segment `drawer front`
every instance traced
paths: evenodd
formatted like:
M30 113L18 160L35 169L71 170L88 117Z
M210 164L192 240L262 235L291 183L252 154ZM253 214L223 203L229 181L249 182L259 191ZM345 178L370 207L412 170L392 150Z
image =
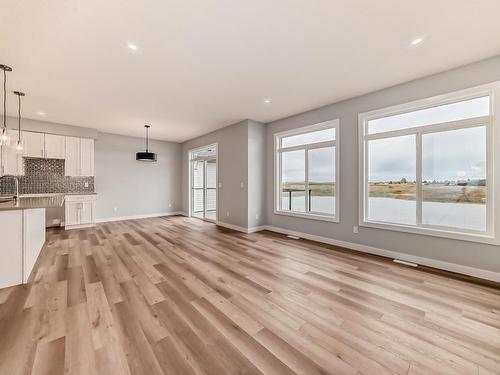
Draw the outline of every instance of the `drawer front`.
M94 195L66 195L65 198L66 201L71 202L92 201L95 201L96 196Z

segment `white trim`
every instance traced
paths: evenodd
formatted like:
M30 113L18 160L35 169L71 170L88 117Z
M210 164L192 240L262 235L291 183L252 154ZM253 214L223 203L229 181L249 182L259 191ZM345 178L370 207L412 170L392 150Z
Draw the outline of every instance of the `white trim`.
M287 211L274 209L274 214L288 216L314 220L325 221L337 223L339 223L339 218L338 216L328 215L322 215L314 212L304 213L293 211ZM336 200L336 204L337 206L337 202Z
M103 218L96 219L96 223L112 222L119 221L130 220L146 218L150 218L166 216L174 216L179 215L186 216L184 212L180 211L175 211L177 212L164 212L160 213L144 214L117 217Z
M244 227L238 226L233 224L227 223L221 221L217 221L215 224L218 226L224 227L230 229L241 232L245 233L249 233L249 229Z
M500 273L492 271L477 268L444 261L416 256L398 252L350 242L294 231L272 226L263 226L261 230L266 230L287 235L291 235L310 240L346 248L357 251L381 256L389 258L402 260L408 262L448 271L492 281L500 282Z
M188 150L188 212L186 216L190 217L194 217L192 214L192 174L192 162L198 160L212 160L215 158L216 164L216 220L204 218L197 218L206 221L216 223L219 216L219 151L219 142L215 142L210 144L198 147ZM215 157L213 157L205 159L191 159L191 153L202 150L211 147L215 147ZM205 217L206 205L206 188L205 193L204 201L205 205L204 210L204 215ZM204 166L205 172L204 182L206 182L206 169Z
M247 233L253 233L265 230L267 230L267 226L263 225L265 226L260 226L249 228L248 227Z
M359 186L358 195L358 224L362 226L388 230L392 230L476 242L494 244L500 244L500 237L495 239L495 234L498 230L495 225L495 216L500 215L500 208L495 204L494 193L498 191L499 183L495 180L494 165L498 166L498 156L493 151L493 137L499 135L493 127L498 126L498 121L494 116L494 108L500 105L494 91L500 89L500 82L494 83L424 99L359 114L358 119L358 180ZM484 126L487 132L486 143L487 164L486 177L488 181L486 211L486 231L476 231L452 227L445 227L422 225L422 194L421 179L422 171L422 134L474 127ZM368 167L369 163L367 145L368 141L374 139L388 138L404 135L414 135L416 144L416 225L407 225L392 223L369 221L368 216ZM395 130L373 134L367 134L368 121L375 119L401 114L477 98L485 96L490 96L490 115L486 116L404 129Z
M274 192L273 212L276 214L315 220L321 220L335 223L339 223L340 219L340 143L340 123L339 119L333 119L327 121L280 132L273 134L274 142L274 148L273 152L274 168L273 174ZM281 181L281 158L283 152L298 150L304 150L305 164L305 176L306 192L308 189L308 151L311 149L321 148L323 147L334 147L335 157L335 211L332 215L309 211L309 201L306 193L305 198L305 212L288 211L281 209L281 197L280 193ZM284 137L298 135L326 129L333 128L335 131L335 139L331 141L320 142L282 148L280 140Z
M243 227L219 221L215 223L218 226L224 227L230 229L240 232L247 233L253 233L268 229L267 228L267 226L260 226L248 228Z

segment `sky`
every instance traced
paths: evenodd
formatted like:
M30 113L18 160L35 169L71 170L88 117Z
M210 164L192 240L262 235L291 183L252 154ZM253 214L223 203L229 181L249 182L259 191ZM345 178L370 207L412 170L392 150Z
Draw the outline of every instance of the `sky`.
M486 132L485 127L471 128L423 135L422 142L423 157L422 164L422 180L442 180L482 179L486 178ZM369 182L396 181L406 178L409 182L416 180L416 148L414 135L369 141L368 151L370 156L369 169ZM309 150L309 182L335 182L334 166L334 153L333 148ZM283 152L282 158L283 168L283 182L303 182L305 178L305 150Z
M425 134L422 139L422 180L442 180L482 179L486 178L486 134L485 127L478 127L437 133ZM394 181L404 178L411 181L415 180L416 162L416 156L415 135L369 141L369 182Z
M486 127L476 127L436 133L424 134L422 138L422 179L431 181L479 179L486 179ZM416 135L403 136L368 141L369 165L369 182L396 181L406 178L409 182L416 180ZM372 134L396 130L485 116L490 114L490 98L486 96L406 113L368 121L368 133ZM309 151L309 182L331 182L335 180L334 171L334 156L333 148L328 149L318 149ZM303 182L305 178L305 150L283 152L282 160L283 182ZM333 129L329 129L283 138L281 147L289 147L301 144L318 142L335 139L336 135Z
M335 156L334 147L327 147L329 148L314 149L309 151L309 182L335 182ZM301 182L305 181L305 150L299 150L297 151L283 152L282 157L282 168L283 172L282 179L283 182Z

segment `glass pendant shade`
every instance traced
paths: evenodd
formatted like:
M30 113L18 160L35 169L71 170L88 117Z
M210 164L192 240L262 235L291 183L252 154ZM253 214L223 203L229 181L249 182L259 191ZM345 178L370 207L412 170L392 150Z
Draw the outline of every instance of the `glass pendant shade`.
M10 137L8 133L8 131L6 127L4 127L1 129L0 140L0 146L9 146L10 144Z
M17 154L23 154L24 148L24 144L22 140L18 140L16 143L15 149Z
M21 136L22 132L21 131L21 98L25 96L25 92L15 91L13 93L18 96L18 137L17 141L15 145L15 149L17 154L21 154L23 153L24 145Z
M12 68L6 65L0 64L0 68L3 72L3 122L2 127L0 133L0 146L9 146L10 144L10 137L8 133L7 127L7 123L6 119L7 115L6 110L6 83L7 77L6 73L12 71Z

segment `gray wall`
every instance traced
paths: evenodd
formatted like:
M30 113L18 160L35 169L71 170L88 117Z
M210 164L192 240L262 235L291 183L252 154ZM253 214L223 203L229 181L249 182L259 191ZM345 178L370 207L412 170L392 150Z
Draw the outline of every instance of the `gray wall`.
M392 231L359 227L359 234L353 234L353 226L358 224L358 149L357 140L358 114L363 112L407 102L495 81L500 79L500 56L494 58L449 71L320 108L267 124L266 128L267 158L267 182L266 186L267 202L267 224L286 229L380 248L499 272L500 268L500 248L496 246ZM336 118L340 118L340 224L276 215L273 211L273 138L274 133L320 122Z
M246 228L248 224L247 188L248 176L248 121L246 120L235 124L196 138L182 144L182 189L183 211L187 214L189 210L189 167L188 162L189 150L214 143L218 143L218 182L222 184L222 188L219 188L218 197L218 220L222 222ZM240 187L240 183L243 183L243 188Z
M92 138L96 139L98 136L98 131L94 128L74 126L43 121L26 119L22 119L22 130L48 133L69 136L81 137L88 138ZM18 119L13 117L8 117L8 128L17 129L18 125Z
M248 227L251 228L257 227L265 224L265 220L266 186L265 182L266 172L266 149L265 145L266 135L266 125L250 120L248 122Z
M147 163L135 161L135 153L144 149L144 140L140 138L117 135L99 132L95 145L95 181L97 194L96 211L96 219L182 211L182 206L180 186L181 178L181 145L177 143L150 140L150 150L158 154L158 163Z

